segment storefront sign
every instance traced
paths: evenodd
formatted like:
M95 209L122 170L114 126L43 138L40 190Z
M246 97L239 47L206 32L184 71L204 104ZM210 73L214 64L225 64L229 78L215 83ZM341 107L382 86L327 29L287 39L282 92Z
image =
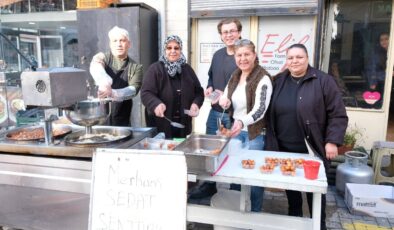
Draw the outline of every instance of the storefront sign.
M308 51L310 64L312 65L314 52L313 48L314 40L314 16L288 16L286 17L267 17L261 18L259 23L258 52L260 64L272 75L274 75L282 71L286 68L286 49L293 44L298 43L304 44Z
M186 211L187 177L186 161L182 152L166 151L111 149L98 149L93 158L93 175L90 204L90 214L89 229L94 230L119 230L123 229L144 230L148 229L153 230L163 230L186 229Z

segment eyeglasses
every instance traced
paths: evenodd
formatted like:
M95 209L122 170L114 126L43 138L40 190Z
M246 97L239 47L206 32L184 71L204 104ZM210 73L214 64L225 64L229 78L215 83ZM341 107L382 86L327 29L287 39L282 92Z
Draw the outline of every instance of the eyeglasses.
M171 47L172 46L168 46L167 45L166 50L170 50L169 51L173 49L173 50L178 51L180 50L180 47L179 46Z
M229 31L222 31L221 34L224 35L234 34L238 32L238 30L231 30Z
M250 40L246 39L238 39L240 40L236 40L234 43L234 45L238 46L243 45L248 45L252 43Z

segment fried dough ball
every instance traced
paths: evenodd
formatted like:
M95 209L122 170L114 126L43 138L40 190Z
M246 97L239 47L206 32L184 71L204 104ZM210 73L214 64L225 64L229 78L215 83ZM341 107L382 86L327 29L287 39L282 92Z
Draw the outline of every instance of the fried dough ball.
M242 167L246 169L253 169L255 166L255 161L250 159L246 159L248 160L242 160Z

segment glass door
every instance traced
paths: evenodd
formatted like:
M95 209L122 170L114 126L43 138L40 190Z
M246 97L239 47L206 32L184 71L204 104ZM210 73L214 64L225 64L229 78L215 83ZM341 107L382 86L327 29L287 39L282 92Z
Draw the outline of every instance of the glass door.
M30 34L20 34L19 36L20 42L18 47L22 54L32 62L37 62L39 68L40 66L40 55L38 47L39 45L38 36ZM19 67L20 67L19 71L23 71L28 68L30 68L30 64L25 61L25 60L21 59Z
M40 46L41 56L42 68L55 67L63 67L64 65L63 50L63 41L62 36L40 36Z
M383 100L389 99L390 93L384 89L389 86L386 84L387 74L387 54L389 42L392 0L332 0L330 3L330 10L327 23L328 27L323 59L323 63L329 73L335 77L341 89L344 101L347 107L367 109L382 109Z
M3 63L1 67L0 66L0 71L9 72L15 72L20 71L20 56L14 48L7 42L5 41L0 44L4 45L2 46L3 54ZM14 36L8 35L7 38L11 41L13 45L17 48L19 47L19 38L18 36Z

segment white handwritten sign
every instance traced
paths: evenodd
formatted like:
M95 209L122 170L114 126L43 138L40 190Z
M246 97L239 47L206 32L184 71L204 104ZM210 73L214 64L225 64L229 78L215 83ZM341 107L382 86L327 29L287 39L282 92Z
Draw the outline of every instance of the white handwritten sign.
M98 149L93 157L93 176L90 203L90 214L89 229L94 230L167 230L186 229L187 172L186 161L182 152L168 151L110 149Z

